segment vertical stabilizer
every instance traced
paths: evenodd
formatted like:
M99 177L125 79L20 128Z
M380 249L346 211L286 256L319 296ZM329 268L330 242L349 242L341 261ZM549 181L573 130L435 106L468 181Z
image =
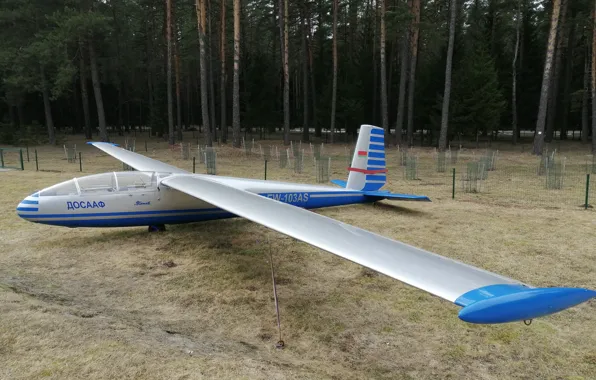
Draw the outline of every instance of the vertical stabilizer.
M370 125L361 125L360 130L351 165L346 188L354 190L370 191L374 191L378 190L386 184L386 167L384 143L384 129Z

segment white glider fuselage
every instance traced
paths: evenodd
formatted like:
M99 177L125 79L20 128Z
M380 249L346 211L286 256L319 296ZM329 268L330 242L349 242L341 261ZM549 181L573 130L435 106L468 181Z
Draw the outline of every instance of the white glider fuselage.
M16 207L19 216L31 222L68 227L111 227L156 225L186 223L235 217L235 215L189 195L166 186L159 186L162 180L179 174L143 172L126 172L106 173L78 178L55 185L28 196ZM363 192L334 187L239 178L212 176L207 177L223 184L274 199L281 202L308 209L368 202L378 200L373 197L366 196Z

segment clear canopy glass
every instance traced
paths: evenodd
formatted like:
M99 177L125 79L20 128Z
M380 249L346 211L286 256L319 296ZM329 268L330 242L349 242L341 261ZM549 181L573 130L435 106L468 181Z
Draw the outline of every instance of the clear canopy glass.
M77 178L54 185L41 191L40 196L88 195L86 194L107 193L141 191L153 189L157 188L157 177L155 173L151 172L144 172L133 171L129 172L104 173Z

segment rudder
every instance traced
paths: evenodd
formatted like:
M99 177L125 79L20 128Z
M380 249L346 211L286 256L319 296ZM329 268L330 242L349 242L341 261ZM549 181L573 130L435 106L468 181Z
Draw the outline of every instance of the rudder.
M361 125L360 130L351 165L349 169L349 174L346 189L369 191L374 191L378 190L384 186L386 182L386 165L384 143L384 129L370 125Z

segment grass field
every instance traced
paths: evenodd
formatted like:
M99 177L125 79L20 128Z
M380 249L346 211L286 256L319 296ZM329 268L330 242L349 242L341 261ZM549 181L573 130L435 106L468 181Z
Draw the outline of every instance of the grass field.
M234 219L168 227L168 232L148 234L146 228L70 229L38 225L19 219L14 210L19 201L35 190L80 175L121 170L122 164L91 147L83 146L83 174L77 164L68 164L59 148L37 147L42 171L36 173L33 161L26 163L26 171L0 172L0 379L209 379L214 378L311 379L596 379L596 301L533 322L528 328L521 323L489 326L468 325L457 318L459 308L447 302L245 220ZM578 208L510 204L494 193L482 199L472 195L451 200L449 172L422 181L413 188L434 198L435 203L383 203L325 209L316 212L537 286L576 286L596 289L596 213ZM263 178L263 162L222 147L218 162L218 174ZM277 333L269 264L270 248L275 258L285 350L276 350ZM146 155L192 170L192 161L182 161L162 143L152 142ZM267 178L313 183L312 169L298 175L270 163ZM397 151L388 152L390 190L403 191ZM525 155L501 152L503 171L512 162L531 171L536 162ZM345 165L337 158L332 167L333 178L345 178ZM341 157L346 148L337 146L331 153Z

